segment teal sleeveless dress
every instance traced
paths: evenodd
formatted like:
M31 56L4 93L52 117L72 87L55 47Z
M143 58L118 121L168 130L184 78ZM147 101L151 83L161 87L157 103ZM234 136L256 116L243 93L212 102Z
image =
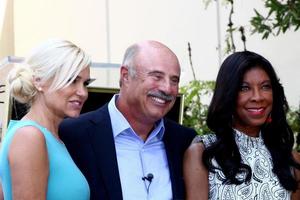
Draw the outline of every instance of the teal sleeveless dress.
M39 129L43 134L45 138L48 153L49 167L49 172L47 192L47 200L89 200L90 194L88 183L83 175L73 161L71 157L64 144L58 140L45 128L33 121L19 121L11 120L5 136L2 142L0 153L0 177L5 200L12 200L12 192L11 177L10 168L8 160L8 151L13 137L17 129L26 126L33 126Z

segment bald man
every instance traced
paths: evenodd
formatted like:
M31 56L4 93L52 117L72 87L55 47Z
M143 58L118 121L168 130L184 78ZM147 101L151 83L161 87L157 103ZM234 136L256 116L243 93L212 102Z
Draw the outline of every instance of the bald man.
M62 139L66 145L76 163L88 180L91 193L91 199L134 200L152 199L157 200L184 199L185 194L182 171L182 161L184 152L196 134L194 130L182 126L174 122L164 118L173 106L178 92L180 76L180 67L177 56L165 45L156 41L143 41L129 47L126 51L120 70L120 90L119 94L114 95L110 102L97 110L87 113L76 119L67 119L61 124L59 132Z

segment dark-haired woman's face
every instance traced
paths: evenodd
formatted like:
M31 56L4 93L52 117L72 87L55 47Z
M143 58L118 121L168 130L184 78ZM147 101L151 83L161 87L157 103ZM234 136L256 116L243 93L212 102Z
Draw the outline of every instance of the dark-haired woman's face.
M243 80L238 93L236 109L233 124L235 128L251 136L257 136L259 132L260 128L266 121L272 109L273 99L273 95L271 82L269 77L265 71L262 68L256 67L247 71L244 75Z

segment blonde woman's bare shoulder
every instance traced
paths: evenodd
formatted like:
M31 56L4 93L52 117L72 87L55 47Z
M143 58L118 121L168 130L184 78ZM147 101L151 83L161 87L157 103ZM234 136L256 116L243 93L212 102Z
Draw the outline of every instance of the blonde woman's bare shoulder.
M31 145L42 142L43 144L45 141L45 139L43 134L41 131L41 130L34 126L24 126L22 127L17 129L15 134L14 135L13 140L14 144L15 142L19 142L22 144L29 144Z
M43 199L37 195L45 196L46 191L47 179L49 172L49 165L47 148L45 139L43 133L37 128L33 126L25 126L18 129L15 133L9 148L8 158L10 166L11 172L12 181L13 189L13 194L16 199Z
M33 126L25 126L16 130L16 132L13 137L11 144L9 148L9 159L12 163L14 161L18 162L22 162L24 160L31 161L37 159L37 155L39 158L41 154L45 154L46 152L46 145L45 138L42 132L37 128Z

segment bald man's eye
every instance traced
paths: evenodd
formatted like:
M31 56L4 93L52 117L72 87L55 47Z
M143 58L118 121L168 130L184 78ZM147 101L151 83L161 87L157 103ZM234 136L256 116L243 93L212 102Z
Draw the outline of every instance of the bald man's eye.
M175 85L179 83L179 78L177 77L173 77L175 78L171 78L171 83Z
M164 78L163 74L155 72L151 72L148 74L153 80L158 81L162 80Z

